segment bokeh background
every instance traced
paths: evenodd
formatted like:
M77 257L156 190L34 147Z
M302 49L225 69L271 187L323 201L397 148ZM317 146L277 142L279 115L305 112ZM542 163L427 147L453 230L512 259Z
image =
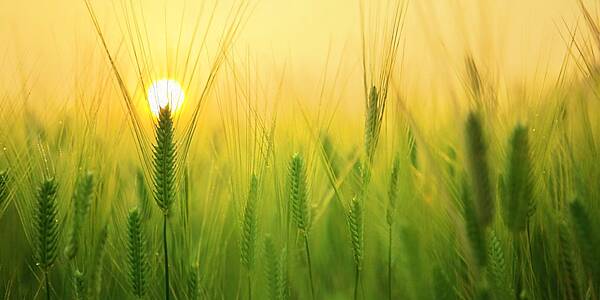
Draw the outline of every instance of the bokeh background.
M422 0L409 2L403 37L402 81L405 89L433 92L430 87L446 82L462 70L467 52L474 56L485 71L497 79L514 84L533 81L541 82L545 74L555 75L565 57L569 34L581 20L576 1L554 0L504 1L482 0ZM344 76L361 79L359 1L337 0L262 0L252 2L234 47L235 54L260 63L260 72L272 72L285 66L287 78L300 78L303 83L316 86L326 70L344 66ZM19 89L27 78L31 87L54 91L58 97L69 92L74 76L81 76L83 69L107 65L107 61L102 57L99 43L83 1L77 0L45 1L26 0L22 1L0 1L0 58L2 89ZM91 1L112 51L117 51L120 41L127 40L124 33L123 3L131 2L144 9L144 15L148 29L148 44L159 50L153 52L153 61L165 64L165 45L172 48L179 37L192 34L197 17L207 19L215 7L212 1L175 1L171 0L129 1L107 1ZM226 0L217 2L215 12L214 41L218 37L236 1ZM381 1L366 1L369 6ZM131 67L124 63L121 68Z

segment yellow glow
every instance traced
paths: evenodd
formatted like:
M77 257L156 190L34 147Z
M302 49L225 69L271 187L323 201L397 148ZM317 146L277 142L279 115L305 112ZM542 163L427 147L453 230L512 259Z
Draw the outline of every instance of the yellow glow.
M154 115L158 116L160 109L169 105L172 112L176 112L181 106L184 100L184 93L182 87L176 80L168 79L162 79L160 80L154 81L148 90L148 100L151 110Z

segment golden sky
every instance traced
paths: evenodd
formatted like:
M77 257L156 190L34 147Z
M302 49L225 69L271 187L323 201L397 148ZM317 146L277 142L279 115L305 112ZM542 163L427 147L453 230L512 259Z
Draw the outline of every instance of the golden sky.
M494 74L500 74L507 80L523 80L546 68L556 70L565 54L565 44L560 35L567 32L566 26L573 26L578 16L576 0L414 0L409 3L403 38L404 44L403 78L407 84L426 87L436 80L442 80L454 72L460 72L466 51L471 53ZM358 0L260 0L252 2L248 19L242 28L235 46L236 55L250 54L264 69L285 65L298 74L322 74L329 55L329 63L335 65L342 56L346 70L355 75L360 75L359 24ZM0 1L0 66L4 70L0 77L8 87L28 76L37 78L38 84L60 89L60 83L77 75L73 72L90 63L91 53L99 53L99 44L82 0L59 0L55 1L35 0L7 1ZM184 36L191 33L197 14L199 2L208 3L201 18L207 19L211 1L143 0L132 0L143 6L149 34L149 44L163 50L166 38L172 46L182 31ZM124 40L118 26L123 26L120 7L129 0L91 0L113 52L117 49L119 40ZM218 1L213 37L218 37L234 0ZM383 0L365 1L367 7L379 5ZM105 64L100 55L95 55L98 64Z

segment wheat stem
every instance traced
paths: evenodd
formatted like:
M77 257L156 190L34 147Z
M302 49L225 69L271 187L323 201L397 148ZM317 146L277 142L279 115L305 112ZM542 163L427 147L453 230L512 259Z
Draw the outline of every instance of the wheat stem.
M46 300L50 300L51 299L50 286L49 279L49 275L47 271L45 271L44 274L45 287L46 295Z
M388 236L388 299L391 300L392 298L392 233L393 229L391 224L389 225Z
M154 147L154 197L163 214L163 245L164 263L165 297L166 300L170 298L169 266L167 232L169 211L175 198L175 183L176 161L176 148L174 138L174 127L170 109L168 105L164 108L161 108L159 115L158 123L156 126L156 143Z
M169 271L168 246L167 235L167 215L163 215L163 238L164 244L163 242L164 262L165 284L165 299L169 300L170 296L170 292Z
M311 292L311 298L315 300L315 293L313 279L313 275L311 259L309 244L308 240L308 236L305 232L304 235L304 241L306 254L307 258L307 262L309 274L309 280Z

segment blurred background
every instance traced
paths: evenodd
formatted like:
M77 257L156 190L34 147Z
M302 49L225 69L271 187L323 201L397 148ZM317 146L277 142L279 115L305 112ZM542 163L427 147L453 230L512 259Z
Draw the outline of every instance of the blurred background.
M402 46L402 80L405 89L426 90L445 82L463 69L465 54L470 53L487 73L501 81L515 83L538 80L545 74L555 74L564 59L568 42L569 31L573 31L580 16L576 1L554 0L505 1L483 0L421 0L409 2L406 16ZM341 65L345 77L359 80L361 75L359 1L337 0L261 0L249 2L246 14L233 48L236 57L244 57L261 64L257 67L264 73L285 68L286 76L317 85L326 69L334 70ZM25 80L33 88L53 91L57 96L68 95L74 76L81 76L82 70L97 67L106 67L107 61L103 55L83 0L40 1L36 0L19 1L0 1L0 65L3 70L0 75L2 89L19 89ZM110 50L116 53L120 44L128 41L125 28L124 6L140 7L147 27L146 43L155 50L151 54L154 65L165 65L177 42L192 36L196 21L200 18L204 26L212 13L214 18L211 42L216 43L232 11L239 1L190 1L180 0L116 1L92 1L92 5L108 41ZM122 69L130 68L132 59L125 54ZM371 6L381 1L365 1ZM213 45L208 51L216 52Z

